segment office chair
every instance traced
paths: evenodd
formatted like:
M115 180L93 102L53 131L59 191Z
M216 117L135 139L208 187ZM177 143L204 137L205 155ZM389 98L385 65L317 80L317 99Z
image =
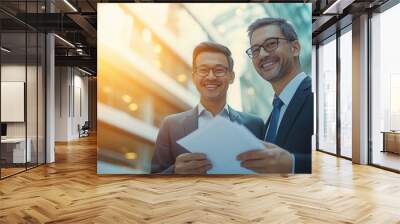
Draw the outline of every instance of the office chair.
M89 121L85 121L84 125L81 127L79 127L81 125L78 125L79 132L79 138L82 137L87 137L89 134L90 124L89 126Z

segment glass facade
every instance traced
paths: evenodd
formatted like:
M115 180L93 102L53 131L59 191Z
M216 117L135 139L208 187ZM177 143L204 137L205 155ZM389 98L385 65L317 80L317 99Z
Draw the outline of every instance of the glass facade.
M350 158L352 157L352 35L351 26L349 26L345 33L340 36L340 97L340 152L341 156L344 156Z
M367 51L370 57L364 71L369 71L368 97L369 121L368 137L371 144L361 143L368 146L368 163L395 171L400 171L400 109L398 97L400 93L400 72L396 56L400 49L396 43L400 36L393 28L400 19L400 4L378 10L369 19L371 25L369 32L365 33L371 42ZM339 156L353 160L353 150L357 150L355 154L358 158L354 161L364 160L361 154L363 149L352 149L353 131L363 131L353 129L352 116L362 116L353 114L353 82L362 82L353 78L353 61L358 59L353 59L353 42L363 42L365 37L361 36L360 39L353 39L352 24L337 32L340 36L333 36L317 45L317 70L318 100L317 117L318 123L317 146L319 150L335 154L340 151ZM364 48L356 56L363 56ZM368 86L361 86L362 89Z
M99 53L98 97L99 112L98 131L98 173L148 173L154 146L155 135L163 120L168 115L178 113L193 106L197 103L197 92L191 80L191 57L193 46L199 38L208 38L205 34L196 24L192 17L181 7L177 4L162 4L156 9L147 4L102 4L99 8L99 22L98 29L100 40L98 47ZM186 26L194 26L193 33L189 34L182 30ZM116 115L112 121L101 115L106 112ZM152 15L157 15L157 20L152 19ZM127 128L124 124L132 124ZM143 14L144 10L150 13ZM191 35L192 39L186 38Z
M318 46L318 88L317 92L318 96L318 141L317 149L327 152L335 154L339 152L338 156L348 158L352 158L352 49L352 30L350 25L340 31L340 36L333 35Z
M336 154L337 143L336 134L336 86L337 69L336 68L336 36L334 36L325 43L319 46L318 51L318 99L318 149Z
M400 102L398 98L400 95L400 70L397 56L400 49L398 42L400 35L394 27L396 27L400 18L400 5L397 5L384 12L373 16L371 20L372 46L371 98L370 101L371 107L370 115L371 124L370 129L372 144L372 163L381 166L396 170L400 170L400 151L396 150L400 148Z

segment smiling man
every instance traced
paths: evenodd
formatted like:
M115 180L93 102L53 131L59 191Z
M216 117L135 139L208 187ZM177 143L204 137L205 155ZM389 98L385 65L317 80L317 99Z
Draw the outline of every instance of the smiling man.
M272 150L286 150L294 156L294 169L295 173L311 173L311 139L313 132L313 95L311 91L311 78L301 71L299 56L301 47L296 33L294 29L286 20L278 18L263 18L255 21L249 26L248 31L251 46L246 52L251 59L257 72L263 79L271 84L275 92L273 103L273 109L266 122L264 140L269 143L266 149L246 152L241 155L240 159L246 168L255 170L254 166L261 169L268 167L269 160L265 158L265 154Z
M264 126L262 119L249 114L236 111L227 105L226 101L229 85L234 82L235 74L233 70L234 63L229 49L222 45L212 42L202 42L193 50L193 67L192 78L195 85L200 94L200 102L195 108L181 113L168 116L164 119L159 131L156 142L155 150L152 162L152 173L171 174L205 174L213 166L204 153L192 153L175 142L199 128L205 126L214 116L220 116L243 125L251 131L257 138L262 139Z

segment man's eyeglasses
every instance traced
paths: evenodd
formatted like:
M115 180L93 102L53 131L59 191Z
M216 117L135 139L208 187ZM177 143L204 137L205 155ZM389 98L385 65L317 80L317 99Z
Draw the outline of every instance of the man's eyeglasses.
M211 69L214 75L214 76L219 77L224 77L228 72L228 68L224 66L220 65L212 67L204 66L200 66L195 68L195 72L198 76L203 77L204 77L208 76Z
M251 58L258 57L261 51L261 46L266 52L270 53L274 51L278 48L279 44L279 40L288 40L288 39L276 37L272 37L274 38L269 38L264 41L261 45L255 45L250 48L246 50L246 54Z

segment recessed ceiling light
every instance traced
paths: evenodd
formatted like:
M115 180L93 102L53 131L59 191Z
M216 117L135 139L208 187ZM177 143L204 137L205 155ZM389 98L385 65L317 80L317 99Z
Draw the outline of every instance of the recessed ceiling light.
M56 34L53 35L68 45L74 48L75 48L75 45L74 45L65 39L60 36Z
M7 53L10 53L12 51L4 47L1 47L1 51L3 51Z
M69 2L67 1L69 0L64 0L64 1L73 11L78 12L78 10Z
M92 76L90 75L94 75L93 74L89 72L78 67L78 70L86 74Z
M354 2L354 0L336 0L325 10L324 11L322 14L342 14L344 9L350 5L350 4Z

